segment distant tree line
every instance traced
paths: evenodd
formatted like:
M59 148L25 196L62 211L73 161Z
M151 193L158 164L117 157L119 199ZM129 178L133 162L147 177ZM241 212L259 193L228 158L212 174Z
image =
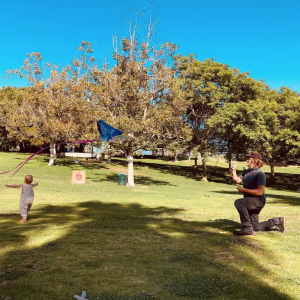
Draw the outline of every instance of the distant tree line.
M26 77L29 86L20 88L6 87L0 89L0 149L5 152L19 144L30 149L50 145L50 165L54 164L55 152L55 143L78 139L95 139L99 137L96 122L100 119L125 132L130 138L124 145L127 155L129 176L128 181L129 185L134 186L133 165L133 152L139 149L154 150L158 147L169 149L176 155L178 151L189 150L196 150L202 154L203 180L207 179L206 164L209 154L224 153L229 162L233 159L238 159L250 150L259 150L271 165L271 175L275 176L274 167L279 161L299 161L300 147L300 95L289 88L283 87L279 90L272 89L262 81L257 81L250 77L248 72L242 73L237 69L210 59L199 61L193 55L187 56L176 55L177 46L168 42L156 47L152 41L153 27L148 24L146 37L143 41L137 37L136 26L132 29L128 38L123 38L120 47L115 46L113 56L115 62L113 66L106 64L99 66L93 54L92 44L84 41L78 49L80 55L62 69L50 63L43 63L41 53L28 54L21 69L8 70L8 75L13 76Z

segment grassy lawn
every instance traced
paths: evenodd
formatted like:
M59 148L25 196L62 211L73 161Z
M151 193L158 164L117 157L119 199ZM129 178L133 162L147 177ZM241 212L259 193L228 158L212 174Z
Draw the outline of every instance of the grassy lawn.
M212 158L209 165L209 182L203 182L192 174L193 162L185 161L175 163L159 160L135 159L135 187L119 186L117 180L118 173L127 171L124 159L114 159L111 164L95 162L79 165L70 160L59 158L55 167L47 167L47 156L40 156L33 159L13 177L8 174L0 176L0 299L16 299L37 300L44 299L67 300L86 291L88 299L232 299L300 299L300 196L299 167L276 168L278 182L267 187L267 204L259 217L263 221L275 216L285 216L287 220L287 231L284 235L276 231L259 233L254 237L233 237L232 232L240 227L238 214L233 205L234 200L241 196L226 178L226 163ZM33 207L26 224L21 224L18 212L20 189L7 189L4 184L22 184L25 174L32 174L39 185L34 188L35 196ZM12 153L0 153L0 171L10 170L29 155ZM71 185L71 170L86 170L87 178L85 185ZM242 170L244 163L238 163L238 169ZM267 174L270 169L266 166L262 168Z

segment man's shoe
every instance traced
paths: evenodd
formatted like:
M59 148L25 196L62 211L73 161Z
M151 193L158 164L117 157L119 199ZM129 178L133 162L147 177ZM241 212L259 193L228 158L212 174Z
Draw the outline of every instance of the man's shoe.
M242 230L234 232L233 234L235 235L242 236L247 236L256 235L254 231L252 230L246 229L242 229Z
M285 217L278 217L278 221L279 221L278 225L277 225L279 229L282 233L284 233L286 228L285 221Z

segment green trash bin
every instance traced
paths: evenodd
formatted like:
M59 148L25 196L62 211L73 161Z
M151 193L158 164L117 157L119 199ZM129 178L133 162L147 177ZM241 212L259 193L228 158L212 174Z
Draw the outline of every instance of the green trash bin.
M127 174L125 173L119 173L118 176L118 184L124 186L126 186L127 182Z

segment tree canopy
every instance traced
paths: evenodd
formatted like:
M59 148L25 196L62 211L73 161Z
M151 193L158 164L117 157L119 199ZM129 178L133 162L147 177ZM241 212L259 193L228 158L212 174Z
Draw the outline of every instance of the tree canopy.
M93 52L91 43L83 41L79 48L79 55L67 65L60 68L53 64L42 62L42 54L35 52L27 55L23 65L19 69L9 70L7 74L27 78L28 87L20 88L7 87L0 89L0 146L2 150L7 150L21 142L26 142L39 147L49 143L51 147L51 157L49 165L53 165L55 157L55 143L76 139L95 139L99 136L96 127L96 122L101 119L124 132L129 138L123 146L127 155L129 185L134 186L133 163L133 151L141 149L154 150L158 147L171 150L176 158L177 152L198 149L201 153L203 169L202 179L207 181L206 166L206 156L216 152L224 154L230 163L233 157L237 158L250 150L260 150L271 166L271 174L275 177L274 168L276 161L289 160L299 160L300 146L300 97L298 93L283 86L279 91L271 89L261 81L257 81L250 77L248 72L242 73L237 69L210 59L199 61L192 55L186 57L176 53L178 46L168 42L156 44L153 39L155 23L143 22L146 29L144 37L138 35L138 26L130 24L129 36L122 38L120 46L115 42L112 57L116 63L111 66L107 64L99 66Z

